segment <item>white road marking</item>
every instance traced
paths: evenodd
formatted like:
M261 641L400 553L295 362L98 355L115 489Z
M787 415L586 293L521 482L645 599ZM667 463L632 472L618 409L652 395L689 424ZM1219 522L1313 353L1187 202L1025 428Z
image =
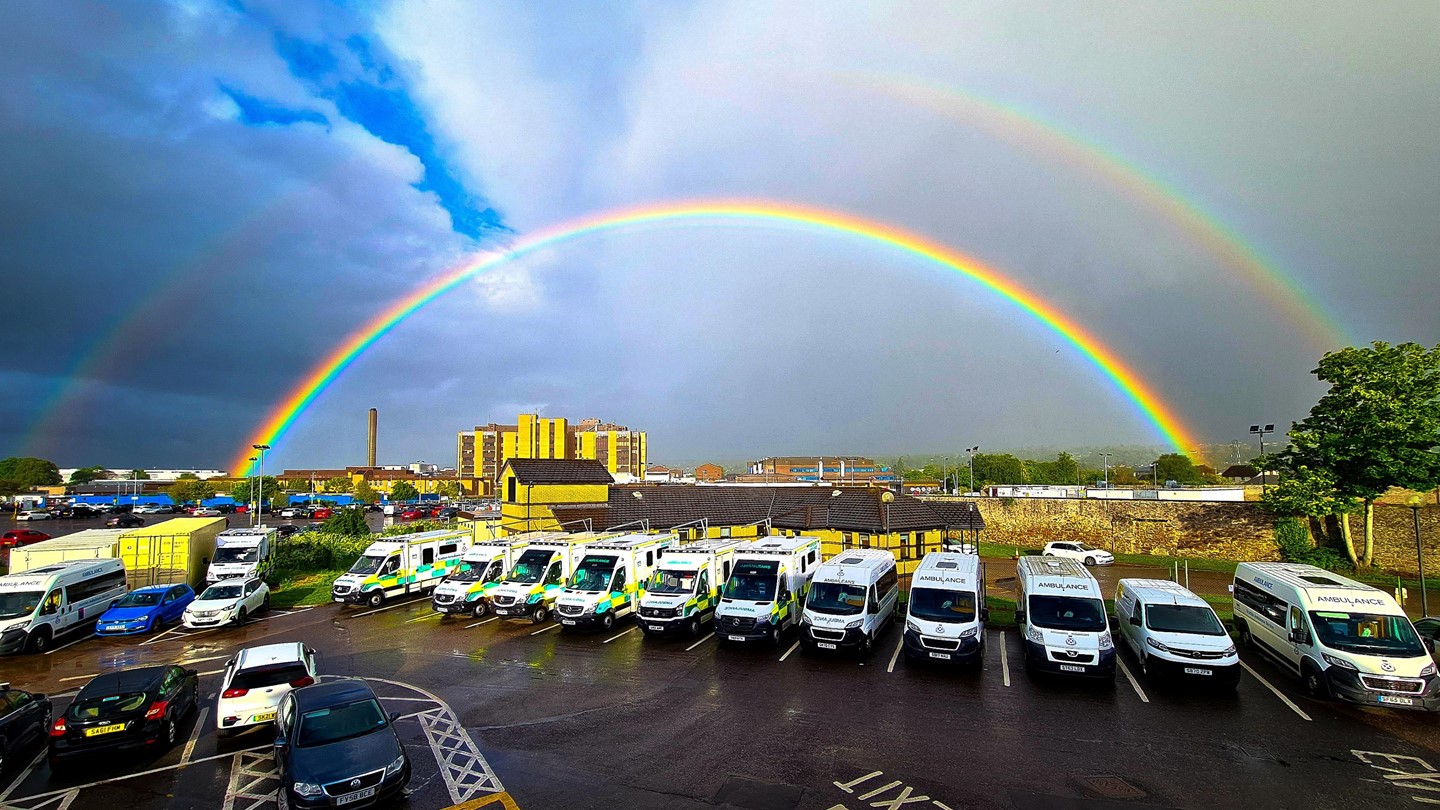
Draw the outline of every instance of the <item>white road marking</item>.
M468 629L487 624L491 622L497 621L499 617L493 617L470 624L466 626L465 629Z
M421 615L421 616L406 620L404 623L411 623L430 619L445 615L438 612L432 612L431 614Z
M697 647L715 637L715 633L712 632L692 644L686 648L686 652L691 651Z
M71 676L59 679L60 682L72 681L77 680L90 679L98 676L99 673L94 673L85 675Z
M179 625L160 632L140 644L142 645L146 645L154 643L167 636L178 631L182 627Z
M44 655L49 655L89 639L96 637L93 632L83 636L61 646L52 648L46 651Z
M18 788L45 757L49 750L43 746L31 762L0 796L0 805L4 802L14 790Z
M230 777L222 806L223 810L257 810L274 806L279 788L278 767L270 751L259 753L241 751L233 755Z
M1006 635L1005 631L1000 631L1000 649L1003 684L1006 688L1011 686L1010 675L1008 664L1008 656L1006 642Z
M225 654L198 658L183 658L176 663L182 665L214 660L227 657Z
M420 598L394 603L390 605L354 614L350 618L358 618L421 602L426 601L429 597L420 597Z
M903 632L901 638L892 656L886 669L887 673L893 673L898 658L903 648L904 641Z
M230 625L222 625L216 627L193 630L187 628L183 628L184 632L179 632L183 629L178 627L166 632L176 632L177 634L166 640L177 640L184 639L212 632ZM154 638L141 643L142 646L160 642L162 637L158 636Z
M880 794L902 785L901 781L893 781L881 787L864 794L857 796L857 800L861 801L865 801ZM883 807L884 801L876 804Z
M204 728L204 724L210 708L206 707L201 709L196 718L194 729L183 751L181 759L181 763L188 763L193 755L194 749L199 736Z
M399 697L384 696L380 696L379 699L383 702L418 702L433 703L434 701L427 698Z
M548 626L535 631L529 635L534 636L548 631L560 627L561 625L557 623Z
M779 661L783 662L800 647L800 643L798 640L780 657Z
M196 674L199 676L205 676L223 673L226 670L223 668L221 669L199 672Z
M180 763L117 776L78 785L23 797L27 802L52 796L56 796L72 791L79 791L105 784L113 783L148 775L170 771L218 759L231 757L238 753L250 752L273 747L268 743L242 750L238 752L220 754L192 760L188 763Z
M637 626L633 626L628 629L604 641L603 643L607 644L624 636L632 632L637 629Z
M1278 689L1242 660L1240 662L1245 671L1257 679L1298 715L1306 721L1312 721L1312 718L1288 698Z
M837 781L833 783L836 787L848 793L854 793L853 788L857 785L878 776L882 775L883 771L876 771L845 783L841 783Z
M1115 651L1115 659L1118 666L1144 704L1150 702L1147 696L1123 660L1118 650Z

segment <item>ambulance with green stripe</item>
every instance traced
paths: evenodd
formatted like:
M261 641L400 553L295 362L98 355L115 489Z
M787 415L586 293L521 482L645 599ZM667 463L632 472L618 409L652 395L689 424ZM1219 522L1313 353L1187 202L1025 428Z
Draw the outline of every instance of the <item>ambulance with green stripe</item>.
M531 543L563 535L559 532L529 532L474 543L462 558L462 565L435 588L432 598L432 609L443 616L451 614L465 614L480 618L489 612L489 595L500 583Z
M634 614L644 594L643 590L663 552L678 542L676 534L649 534L635 533L593 542L586 549L556 604L556 615L563 629L593 627L608 631L617 619Z
M587 545L604 536L592 532L558 533L551 537L531 542L518 557L515 564L500 583L489 592L490 607L495 616L513 619L527 619L536 624L544 622L550 615L571 573L579 562Z
M661 558L645 588L636 619L645 635L665 635L682 632L692 636L698 635L703 625L712 619L719 602L721 588L730 576L736 551L742 541L730 539L707 539L669 548Z
M431 590L447 575L461 566L463 555L470 545L473 535L471 531L439 530L379 540L372 543L344 575L336 579L332 586L332 599L336 602L380 607L389 598Z
M808 536L785 537L776 536L758 539L740 546L736 551L732 572L722 592L720 604L716 611L716 636L722 643L764 641L776 644L787 627L798 626L803 605L813 571L820 563L820 538Z

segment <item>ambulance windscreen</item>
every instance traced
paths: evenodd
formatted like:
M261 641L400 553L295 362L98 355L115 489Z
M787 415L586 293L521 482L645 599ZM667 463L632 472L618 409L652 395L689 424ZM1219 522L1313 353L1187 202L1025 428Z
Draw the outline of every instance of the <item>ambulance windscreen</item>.
M726 585L723 597L727 599L762 602L773 601L778 577L779 562L772 560L747 560L738 563Z
M1325 646L1338 651L1364 655L1379 655L1403 658L1419 657L1427 654L1408 619L1400 615L1326 611L1310 611L1309 616L1321 643Z
M972 592L931 588L913 588L909 596L910 603L909 610L912 617L919 619L944 623L966 623L974 621L976 617L976 595Z
M693 592L697 571L657 570L646 587L648 592L659 594L688 594Z
M552 555L550 550L531 549L522 554L506 579L511 582L523 584L533 584L539 582L544 575Z
M591 555L584 557L572 576L567 586L571 589L581 591L604 591L610 588L614 570L618 559L613 556Z
M830 582L812 582L806 604L808 610L833 615L855 615L863 612L866 602L866 590L865 586Z

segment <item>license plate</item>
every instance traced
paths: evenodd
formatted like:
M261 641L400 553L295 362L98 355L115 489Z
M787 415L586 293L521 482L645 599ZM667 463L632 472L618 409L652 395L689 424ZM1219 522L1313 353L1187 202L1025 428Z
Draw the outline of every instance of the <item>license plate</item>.
M1081 666L1066 664L1059 664L1060 671L1081 673L1085 672L1085 668Z
M335 603L339 603L343 604L345 601L345 599L337 597L332 599Z
M336 798L335 802L337 806L348 804L365 799L373 797L376 792L376 788L372 787L354 793L346 794Z
M103 629L107 631L120 631L126 628L122 625L106 625Z
M665 628L661 625L648 625L648 629L652 631L663 631Z
M731 641L744 641L746 640L744 636L732 635L728 635L727 639Z
M837 649L837 645L833 643L817 642L816 645L819 649L836 650Z
M253 723L259 723L273 721L276 715L276 712L272 711L253 715L252 714L251 721Z
M1184 674L1194 675L1209 676L1214 674L1212 670L1208 669L1191 667L1184 667Z
M949 660L952 658L951 654L945 653L933 652L929 652L928 655L932 658L944 660Z
M91 737L122 731L126 728L124 723L121 723L85 729L84 736Z
M1410 698L1386 695L1380 695L1377 700L1381 703L1406 706L1410 706L1414 705L1414 700Z
M577 624L577 620L571 619L562 619L561 623L564 625L572 626Z

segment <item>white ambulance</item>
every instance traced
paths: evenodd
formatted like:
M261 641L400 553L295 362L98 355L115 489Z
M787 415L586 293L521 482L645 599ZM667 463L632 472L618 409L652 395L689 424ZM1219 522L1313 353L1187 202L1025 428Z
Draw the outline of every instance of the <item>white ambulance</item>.
M542 623L550 616L570 574L578 563L586 545L603 537L591 532L573 533L554 532L543 538L532 540L500 583L489 591L490 608L496 616L513 619L527 619L536 624Z
M705 539L670 548L661 557L641 599L637 620L645 635L664 635L679 632L692 636L698 635L703 625L713 617L719 602L721 587L730 576L736 551L741 541L732 539Z
M634 614L640 602L642 586L650 577L662 553L677 542L677 535L670 534L629 534L597 541L588 545L556 603L556 615L563 629L591 626L606 630L612 627L616 619Z
M898 573L894 553L880 549L849 549L816 567L811 578L801 617L800 641L805 652L851 650L867 656L873 649L874 642L893 618L898 601Z
M489 611L488 595L500 582L535 537L549 537L552 533L532 532L478 542L472 545L462 557L461 566L445 578L435 589L432 595L432 609L443 615L461 613L481 617Z
M988 619L988 610L985 606L985 567L976 553L928 552L913 573L907 606L906 627L903 638L903 648L907 661L928 660L979 665L983 660L985 638L984 627Z
M722 591L720 604L716 611L716 636L722 642L766 641L777 644L784 629L799 625L801 609L813 571L820 563L820 538L809 536L773 536L750 541L736 549L734 567Z
M216 548L206 573L206 583L210 584L227 579L240 579L263 578L269 573L273 549L277 535L276 529L263 527L227 529L216 536Z
M344 575L336 579L332 586L332 598L334 602L367 605L372 608L379 607L387 598L431 590L447 575L460 566L463 555L470 545L472 533L468 531L439 530L395 537L372 543Z
M119 558L62 562L0 577L0 654L24 651L41 652L50 650L55 639L70 631L90 627L116 601L127 593L124 563Z
M1099 584L1084 566L1076 560L1055 557L1023 556L1017 563L1017 608L1015 616L1023 642L1025 667L1029 673L1052 673L1113 679L1115 672L1115 650L1108 623L1108 615Z
M1237 567L1233 584L1235 625L1243 644L1264 653L1302 679L1308 692L1316 698L1336 698L1357 704L1433 711L1440 710L1440 691L1435 664L1402 608L1386 592L1310 565L1282 563L1242 563Z

